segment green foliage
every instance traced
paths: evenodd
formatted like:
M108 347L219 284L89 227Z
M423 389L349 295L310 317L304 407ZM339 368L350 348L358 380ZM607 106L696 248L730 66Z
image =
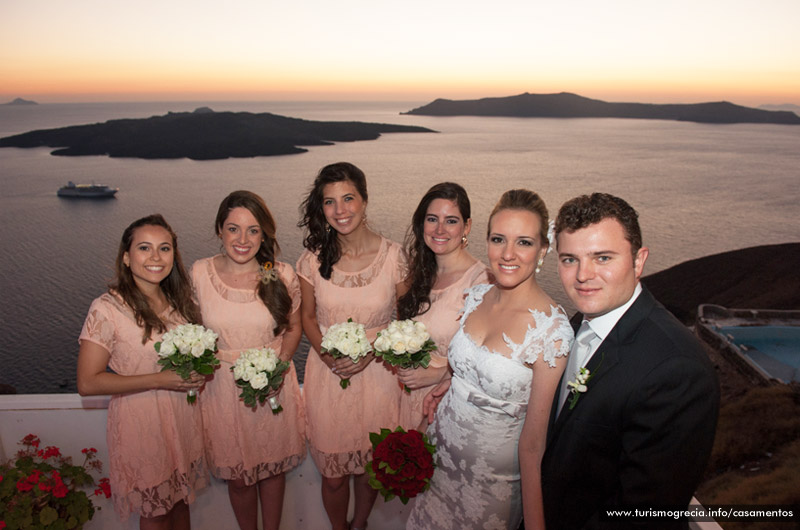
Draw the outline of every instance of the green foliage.
M235 383L243 390L239 396L243 401L245 405L252 408L256 408L259 404L262 405L267 401L270 392L276 391L280 389L284 379L283 375L290 368L290 361L281 361L271 373L267 374L269 382L266 386L260 389L254 389L249 382L243 379L236 379ZM277 408L273 409L273 413L277 414L283 410L279 405Z
M40 439L32 434L25 437L20 443L23 447L14 458L0 465L0 521L6 530L65 530L79 528L93 517L96 509L88 495L79 488L94 485L94 480L87 470L91 469L100 470L102 466L95 458L96 449L83 449L85 457L82 465L73 465L70 457L62 456L58 447L49 446L40 450ZM94 491L94 495L103 494L110 496L107 479L101 479L99 488Z

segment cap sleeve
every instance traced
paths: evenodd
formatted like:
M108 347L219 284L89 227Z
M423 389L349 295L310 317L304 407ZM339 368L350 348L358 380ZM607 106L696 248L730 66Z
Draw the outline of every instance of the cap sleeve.
M569 353L574 334L567 318L562 308L551 306L549 316L540 311L530 310L532 316L535 322L535 326L529 326L524 342L517 348L513 348L512 357L526 364L533 364L539 357L551 367L556 367L556 357L565 356Z
M292 301L292 304L290 313L293 313L299 309L301 302L301 292L298 277L290 265L279 261L277 265L281 280L284 284Z
M317 255L308 250L305 250L296 263L296 274L301 278L307 281L308 283L313 284L312 278L315 270L318 270L319 266L319 261Z
M394 274L393 281L396 285L405 281L408 276L409 268L407 256L405 250L397 242L390 242L391 248L390 250L391 254L391 258L394 262L393 273Z
M466 296L465 298L460 320L461 326L469 314L481 303L486 292L488 292L493 286L489 284L478 284L464 290Z
M114 319L114 312L112 304L108 299L109 295L106 294L94 300L91 305L80 335L79 341L86 340L99 344L109 352L113 352L116 342L116 325Z

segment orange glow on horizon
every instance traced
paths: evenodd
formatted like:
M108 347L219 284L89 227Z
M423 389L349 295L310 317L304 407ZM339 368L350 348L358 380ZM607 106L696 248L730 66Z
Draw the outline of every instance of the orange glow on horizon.
M588 0L543 3L502 0L491 9L475 0L443 0L437 3L415 0L391 6L364 0L345 0L348 9L317 0L297 4L235 0L223 9L212 2L143 0L136 4L98 4L97 0L76 0L66 3L43 0L5 0L0 10L0 101L21 97L44 102L138 100L411 100L470 99L530 93L571 92L596 99L645 103L727 101L750 106L771 103L800 103L800 34L793 25L800 16L798 0L771 0L763 10L722 0L680 0L652 5L635 0L618 0L613 7Z

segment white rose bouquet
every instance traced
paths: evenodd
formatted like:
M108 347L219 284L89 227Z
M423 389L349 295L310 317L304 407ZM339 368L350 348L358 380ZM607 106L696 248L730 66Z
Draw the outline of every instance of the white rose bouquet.
M407 319L392 321L387 328L378 333L373 345L376 357L380 357L391 366L397 366L401 368L427 368L431 359L430 352L437 349L435 342L430 338L430 334L422 322ZM404 385L404 390L410 394L410 388Z
M183 379L189 379L191 372L194 371L202 375L211 375L220 362L214 355L217 349L216 343L218 336L215 332L197 324L182 324L163 334L161 340L154 345L159 357L158 364L162 365L162 371L169 369L176 371ZM196 403L196 392L192 390L187 393L187 402Z
M239 397L243 399L245 405L253 408L257 407L257 402L263 405L271 391L279 389L283 382L283 375L289 368L289 361L281 361L273 349L268 348L250 349L243 352L231 368L236 384L243 390ZM272 396L268 399L273 414L278 414L283 410L276 397Z
M372 349L366 335L366 331L363 325L358 323L354 323L351 318L346 322L332 325L326 332L322 339L321 346L322 352L329 354L335 359L347 357L351 359L353 363L357 363L360 359L368 354ZM350 382L349 378L345 379L340 380L340 385L344 390L349 386Z

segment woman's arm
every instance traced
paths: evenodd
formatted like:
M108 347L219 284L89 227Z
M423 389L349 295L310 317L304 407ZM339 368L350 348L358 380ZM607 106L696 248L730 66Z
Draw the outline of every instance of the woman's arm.
M524 519L526 529L545 529L541 481L541 461L544 453L549 419L554 396L562 374L566 366L566 357L557 357L555 369L540 358L532 367L533 373L530 396L528 404L526 418L519 441L519 455Z
M283 333L282 345L280 355L281 360L286 361L291 360L296 351L302 337L303 329L302 316L301 318L302 309L300 307L289 315L289 322Z
M319 353L321 349L322 334L320 330L316 315L316 310L315 289L308 281L301 277L299 279L301 294L301 302L300 313L302 329L313 348Z
M201 388L205 382L205 377L193 371L189 380L184 380L173 370L133 376L126 376L113 373L107 371L110 354L104 347L97 343L87 340L81 340L77 366L77 385L79 394L83 396L129 393L158 389L164 389L178 391L187 391Z
M423 422L427 420L428 425L433 422L436 410L443 397L449 389L451 384L452 373L448 366L443 375L441 382L432 389L425 397L423 401Z
M430 366L426 368L398 368L398 378L401 382L412 390L430 386L437 384L442 381L448 369L448 364L441 366Z

